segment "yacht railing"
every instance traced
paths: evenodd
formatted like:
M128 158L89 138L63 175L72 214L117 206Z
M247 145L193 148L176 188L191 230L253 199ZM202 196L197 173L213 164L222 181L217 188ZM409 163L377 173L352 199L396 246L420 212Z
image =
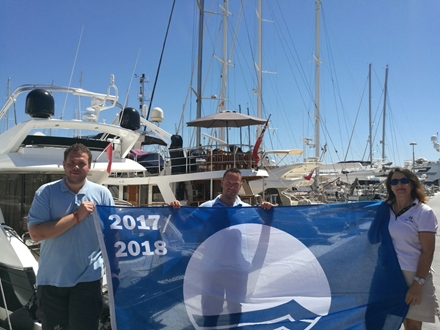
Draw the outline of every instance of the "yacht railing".
M170 163L171 174L176 174L200 172L226 170L230 168L249 169L253 168L257 165L252 158L252 154L250 151L246 152L239 151L239 148L231 148L231 151L227 151L219 149L199 147L195 149L187 148L169 149L168 155L165 158L166 163Z

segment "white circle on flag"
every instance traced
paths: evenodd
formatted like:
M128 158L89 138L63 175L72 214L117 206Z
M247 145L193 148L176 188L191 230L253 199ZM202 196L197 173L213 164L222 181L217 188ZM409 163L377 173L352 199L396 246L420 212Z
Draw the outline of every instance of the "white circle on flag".
M236 313L256 312L276 307L287 303L293 300L306 309L320 317L327 315L331 304L331 290L326 276L321 266L313 253L300 241L293 236L283 231L273 227L259 224L240 224L219 231L208 238L194 251L186 270L184 280L184 301L189 318L196 329L202 327L195 322L195 318L210 315L225 315ZM289 315L291 319L296 319L295 315Z

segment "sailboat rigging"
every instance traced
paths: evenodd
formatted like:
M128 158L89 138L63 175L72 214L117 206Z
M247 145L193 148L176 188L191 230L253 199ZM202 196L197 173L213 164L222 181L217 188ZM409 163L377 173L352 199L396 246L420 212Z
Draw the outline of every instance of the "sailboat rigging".
M385 136L386 128L385 122L386 124L386 112L387 94L387 90L388 70L388 65L386 66L385 77L384 96L383 115L383 123L382 142L382 160L384 163L386 159L385 148L385 140L386 134Z

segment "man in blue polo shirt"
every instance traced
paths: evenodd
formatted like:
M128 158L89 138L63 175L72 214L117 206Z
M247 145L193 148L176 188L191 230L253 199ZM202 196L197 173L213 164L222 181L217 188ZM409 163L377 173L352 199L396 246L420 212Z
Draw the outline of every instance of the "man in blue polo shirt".
M242 186L242 176L240 170L236 168L231 168L225 172L221 181L222 193L214 199L201 204L185 221L201 221L200 219L206 218L206 212L200 208L212 207L218 209L214 212L210 212L210 216L202 225L199 240L203 247L199 252L201 256L201 311L203 318L203 328L215 328L218 324L225 300L229 313L229 325L234 328L239 326L242 313L242 303L245 299L248 279L252 264L243 257L242 235L235 225L243 223L253 223L260 224L264 223L257 211L246 212L242 207L251 207L237 196ZM274 205L268 202L262 202L260 206L267 211ZM177 200L168 204L177 209L182 205Z
M66 178L43 185L37 190L29 212L28 223L30 235L34 241L41 241L41 251L37 276L37 293L42 321L43 329L96 330L98 326L102 306L101 283L103 262L92 215L96 205L114 205L112 195L106 187L87 181L87 175L91 167L92 155L89 149L81 144L75 144L65 150L63 165Z
M237 168L231 168L226 170L221 181L222 193L212 200L203 203L199 206L200 208L211 207L220 208L224 207L228 208L231 207L236 208L252 206L242 201L238 195L239 192L242 186L242 176L240 170ZM221 229L227 228L233 223L239 223L243 212L238 211L228 215L223 215L223 211L219 210L214 214L214 218L206 222L200 241L202 241ZM260 205L263 209L268 210L274 206L269 202L263 201ZM262 220L256 211L252 217L255 223L262 223ZM181 207L180 201L176 200L168 204L169 205L176 209ZM195 219L199 213L203 213L203 211L199 209L190 216ZM252 222L248 218L246 222ZM246 214L249 218L249 213Z
M244 202L239 198L238 194L242 186L242 176L240 170L236 168L233 168L226 170L221 181L222 193L214 199L203 203L198 207L206 207L221 206L225 207L250 206L249 204ZM270 209L274 205L268 202L264 201L259 205L266 210ZM168 204L175 208L180 208L181 204L179 200L176 200Z

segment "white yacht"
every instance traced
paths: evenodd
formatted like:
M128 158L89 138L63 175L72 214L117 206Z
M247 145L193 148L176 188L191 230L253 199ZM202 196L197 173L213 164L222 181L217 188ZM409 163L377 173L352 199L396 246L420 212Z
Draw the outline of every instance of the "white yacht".
M0 250L0 328L7 327L22 315L13 312L27 305L32 305L37 264L26 244L33 244L22 237L27 231L26 219L35 191L43 184L64 177L63 161L65 148L75 143L81 143L89 147L93 157L88 179L108 186L115 199L134 205L163 205L177 199L190 205L196 205L214 197L221 191L220 181L226 168L240 167L243 177L243 187L240 193L241 197L251 202L255 201L255 195L249 185L249 180L267 177L267 171L255 168L250 153L236 153L217 151L201 147L196 149L184 148L181 138L162 130L157 123L164 118L161 109L153 109L152 121L146 120L133 108L123 108L119 102L113 75L106 93L97 93L78 88L49 85L24 85L17 88L9 97L0 111L0 121L14 106L18 96L27 92L25 111L29 119L13 126L0 134ZM54 95L58 93L68 93L82 98L87 97L91 100L81 119L56 119ZM120 108L115 120L109 124L99 120L101 112L114 107ZM34 319L34 330L42 327Z

